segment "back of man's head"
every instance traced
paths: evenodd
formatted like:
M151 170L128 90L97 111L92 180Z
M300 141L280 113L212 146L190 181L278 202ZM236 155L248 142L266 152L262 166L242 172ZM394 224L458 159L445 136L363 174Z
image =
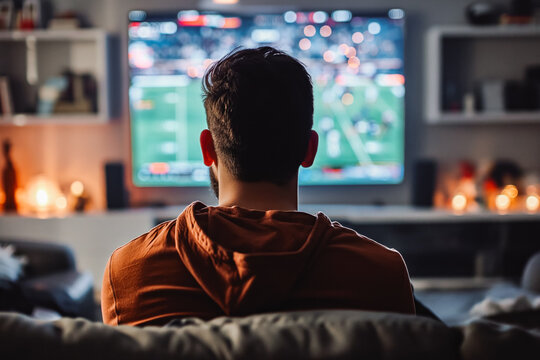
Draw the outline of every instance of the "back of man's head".
M206 111L208 127L211 133L218 156L235 178L241 181L252 182L264 181L280 185L289 182L296 174L305 156L313 123L313 95L311 79L305 68L299 61L280 51L270 47L262 47L255 49L247 49L233 52L212 65L205 74L203 81L204 103Z

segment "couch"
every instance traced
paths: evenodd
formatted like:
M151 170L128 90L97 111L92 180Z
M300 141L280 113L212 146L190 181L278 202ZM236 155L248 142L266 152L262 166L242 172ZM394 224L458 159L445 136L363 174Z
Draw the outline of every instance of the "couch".
M536 360L540 358L540 329L529 329L482 320L477 320L461 327L448 327L439 321L419 316L360 311L327 310L315 311L261 314L241 318L223 317L208 321L190 318L176 320L167 326L141 328L126 326L113 327L83 319L63 318L52 322L38 321L23 315L11 313L0 313L0 353L3 359L132 359L376 359L407 359L468 360L527 359Z
M57 313L62 316L83 317L90 319L95 319L96 306L94 301L93 278L89 272L81 272L76 269L76 263L72 250L65 245L35 241L25 241L10 239L0 239L0 247L13 246L16 258L25 260L22 276L15 281L9 281L3 280L0 286L0 310L12 310L30 314L37 308L43 308Z

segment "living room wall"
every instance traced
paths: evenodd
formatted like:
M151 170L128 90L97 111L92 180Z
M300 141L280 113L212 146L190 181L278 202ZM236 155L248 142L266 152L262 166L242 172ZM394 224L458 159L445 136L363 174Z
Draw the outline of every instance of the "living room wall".
M513 159L526 169L535 170L540 169L540 161L537 156L540 152L540 124L470 125L429 125L425 123L423 111L424 38L426 30L433 25L465 23L464 8L471 0L411 0L407 1L365 0L361 2L350 0L340 0L332 2L333 8L350 8L365 10L398 7L405 9L408 17L406 40L406 65L407 85L406 108L406 172L404 184L394 186L375 186L332 188L309 188L301 190L301 201L308 202L366 203L379 202L394 204L407 204L410 198L412 164L418 159L429 157L444 162L466 159L479 162L498 158ZM111 160L129 162L129 128L127 112L125 51L125 40L127 12L131 9L164 10L199 7L198 1L96 0L92 1L76 0L54 0L53 4L57 10L74 10L84 15L94 26L106 29L119 39L121 57L115 65L114 79L121 83L117 94L119 114L106 125L59 125L14 127L0 126L0 139L9 138L14 142L14 159L19 170L19 179L22 186L35 174L44 173L64 185L76 179L83 179L92 196L94 208L105 207L103 164ZM136 202L162 200L171 203L186 204L199 197L204 201L213 201L207 189L131 189L132 199ZM329 2L321 0L302 0L294 2L297 8L326 8ZM240 6L268 6L268 2L260 0L240 0ZM274 0L272 6L290 7L290 1ZM201 5L206 6L212 1L203 1Z

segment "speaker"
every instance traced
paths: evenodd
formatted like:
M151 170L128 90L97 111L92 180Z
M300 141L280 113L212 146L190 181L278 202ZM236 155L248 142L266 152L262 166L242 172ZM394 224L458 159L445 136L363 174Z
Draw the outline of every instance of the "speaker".
M123 163L112 162L105 164L106 195L107 205L107 209L120 209L128 207L129 203L129 195L125 185L125 172Z
M433 207L433 198L436 185L437 171L437 164L434 160L426 159L417 161L414 165L413 176L413 185L412 202L414 206L425 207Z

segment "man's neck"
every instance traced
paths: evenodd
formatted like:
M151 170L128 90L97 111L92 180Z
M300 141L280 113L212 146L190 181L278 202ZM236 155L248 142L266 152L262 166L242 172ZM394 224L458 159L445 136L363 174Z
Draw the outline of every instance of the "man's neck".
M291 183L281 186L265 182L250 182L232 181L226 182L220 181L219 196L219 206L237 206L248 209L267 210L297 210L298 195L297 186L297 180L295 179Z

